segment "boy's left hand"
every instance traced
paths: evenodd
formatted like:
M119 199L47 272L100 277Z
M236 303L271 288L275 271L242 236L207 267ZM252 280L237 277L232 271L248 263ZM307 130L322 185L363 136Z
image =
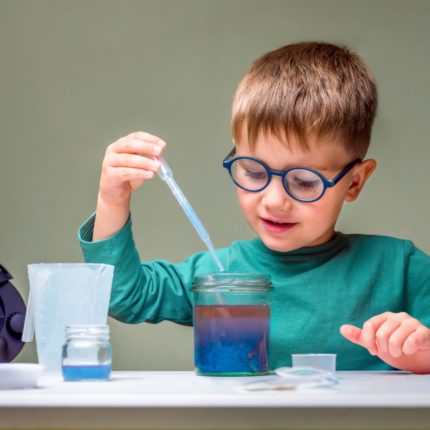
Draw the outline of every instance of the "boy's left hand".
M365 322L362 329L351 325L344 325L340 328L340 332L346 339L367 349L372 355L376 355L384 361L396 368L404 370L408 370L418 373L426 373L430 372L430 329L416 319L404 312L397 313L385 312L371 318Z

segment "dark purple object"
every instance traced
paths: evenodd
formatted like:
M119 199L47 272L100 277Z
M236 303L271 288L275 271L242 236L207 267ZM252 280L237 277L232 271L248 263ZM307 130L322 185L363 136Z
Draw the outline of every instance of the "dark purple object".
M0 264L0 362L11 362L21 350L24 345L21 339L26 310L24 302L15 287L9 282L12 277L10 273Z

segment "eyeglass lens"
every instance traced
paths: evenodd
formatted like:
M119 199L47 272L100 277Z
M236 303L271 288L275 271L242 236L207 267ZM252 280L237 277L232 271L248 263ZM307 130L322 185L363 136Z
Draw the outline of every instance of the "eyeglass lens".
M292 196L304 201L317 199L322 193L324 189L324 185L322 179L316 174L308 170L300 168L292 169L285 175L284 186ZM255 160L245 159L238 159L232 163L231 170L233 178L237 185L249 191L258 191L263 189L268 183L270 175L264 165Z

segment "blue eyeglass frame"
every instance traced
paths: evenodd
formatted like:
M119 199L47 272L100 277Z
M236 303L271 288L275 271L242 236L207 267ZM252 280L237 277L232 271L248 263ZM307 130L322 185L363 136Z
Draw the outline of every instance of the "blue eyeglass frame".
M283 171L272 170L265 162L253 157L243 156L231 158L236 154L236 148L233 148L223 161L223 167L227 169L235 185L244 190L250 192L259 192L267 188L270 183L273 175L282 177L282 183L287 194L294 199L301 202L310 203L317 201L322 198L327 188L331 188L335 186L353 167L362 162L362 159L358 158L349 163L342 171L331 180L326 179L321 173L311 168L300 166L293 167ZM291 171L298 169L305 170L313 173L319 177L323 184L323 188L319 197L312 200L303 200L291 194L286 183L286 175ZM255 161L262 165L266 170L268 174L265 186L257 190L251 190L242 186L235 181L231 168L233 163L240 159L245 159Z

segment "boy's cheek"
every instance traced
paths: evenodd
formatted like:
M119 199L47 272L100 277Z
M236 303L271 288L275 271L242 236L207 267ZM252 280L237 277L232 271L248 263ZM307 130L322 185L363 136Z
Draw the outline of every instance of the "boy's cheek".
M253 193L240 189L242 188L236 187L236 194L239 204L241 208L244 213L246 212L255 210L257 205L256 198L256 194L258 193Z

